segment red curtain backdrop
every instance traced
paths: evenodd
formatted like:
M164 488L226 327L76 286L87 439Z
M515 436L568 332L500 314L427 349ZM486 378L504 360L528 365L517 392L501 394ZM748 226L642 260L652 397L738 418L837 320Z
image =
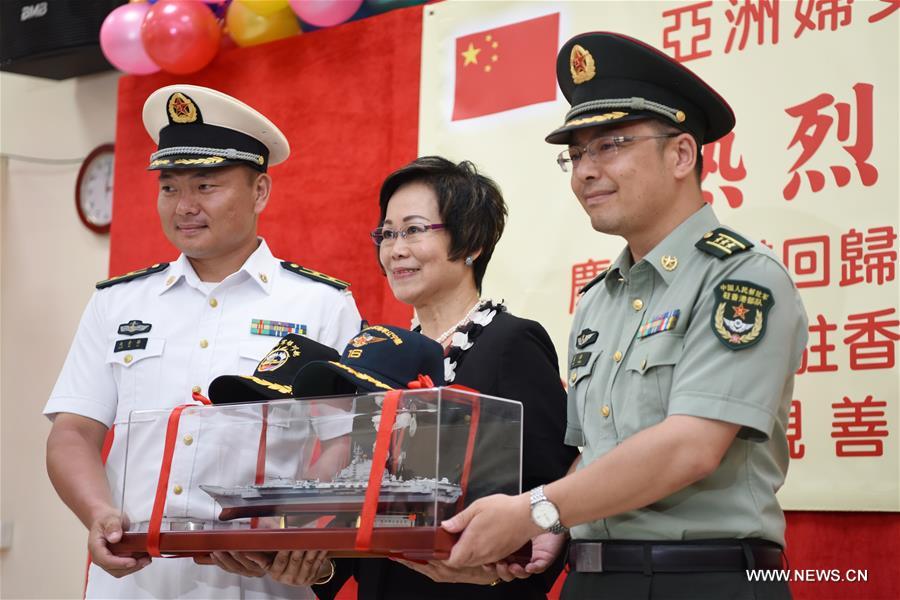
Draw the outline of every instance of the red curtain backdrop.
M119 274L178 256L161 233L155 208L156 173L144 171L154 147L140 122L144 99L156 88L173 83L190 83L212 87L235 96L264 113L282 129L293 147L289 161L270 170L274 180L273 196L259 226L276 255L351 282L361 313L371 322L386 322L406 326L411 310L395 301L376 263L375 252L367 234L378 218L377 192L384 175L416 157L422 6L398 11L264 45L222 52L208 68L191 78L160 75L122 78L119 90L116 144L116 163L110 273ZM900 597L900 513L788 513L788 556L791 570L867 570L868 582L793 583L797 600L894 600ZM341 594L341 598L355 598L352 581Z

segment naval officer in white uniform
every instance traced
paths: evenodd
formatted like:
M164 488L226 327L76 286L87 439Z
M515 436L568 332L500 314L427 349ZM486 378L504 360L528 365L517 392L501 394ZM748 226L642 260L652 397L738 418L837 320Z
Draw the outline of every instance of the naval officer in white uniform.
M43 412L54 421L47 445L48 473L61 498L88 528L88 546L92 560L87 589L88 598L247 598L314 597L308 589L289 588L262 576L262 568L239 562L240 555L216 554L217 566L199 565L188 559L121 558L109 553L108 544L119 540L124 527L121 504L128 414L134 409L170 408L191 402L193 393L206 393L209 382L222 374L249 374L283 334L300 333L339 350L360 329L360 316L345 282L274 257L263 239L257 237L257 221L267 204L273 184L266 170L289 156L288 140L271 121L244 103L212 89L177 84L155 91L145 103L142 120L159 149L150 156L150 170L159 170L158 212L165 235L183 253L175 262L159 264L99 283L84 313L65 364ZM199 431L179 439L166 499L166 514L191 519L212 519L212 504L195 486L209 465L200 465L189 456L223 440L207 439ZM129 490L139 480L152 498L157 484L159 452L135 461L136 446L129 449ZM114 439L104 468L100 450L109 431Z

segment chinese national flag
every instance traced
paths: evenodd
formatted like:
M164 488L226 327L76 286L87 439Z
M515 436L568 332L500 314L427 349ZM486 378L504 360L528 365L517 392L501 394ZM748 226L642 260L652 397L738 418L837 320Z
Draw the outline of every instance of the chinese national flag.
M456 77L453 120L461 120L490 114L542 102L556 100L556 80L555 67L558 39L559 14L555 13L509 25L460 37L456 41Z

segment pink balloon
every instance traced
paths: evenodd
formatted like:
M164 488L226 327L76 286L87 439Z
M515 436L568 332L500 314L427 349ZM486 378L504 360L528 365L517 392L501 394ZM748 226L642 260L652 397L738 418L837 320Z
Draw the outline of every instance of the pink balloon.
M105 18L100 31L100 43L102 51L107 60L117 69L126 73L136 75L144 75L157 72L161 69L149 56L144 49L141 37L141 26L146 14L151 7L149 3L129 3L116 8Z
M359 8L363 0L289 0L291 7L301 20L317 27L329 27L342 23L350 18Z

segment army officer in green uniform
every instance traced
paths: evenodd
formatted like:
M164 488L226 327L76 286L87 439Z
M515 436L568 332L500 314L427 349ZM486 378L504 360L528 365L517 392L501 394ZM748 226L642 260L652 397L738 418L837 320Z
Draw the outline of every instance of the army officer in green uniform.
M720 224L701 194L701 146L723 137L736 123L729 105L696 75L653 48L624 35L591 32L571 39L560 51L557 66L558 83L572 106L563 125L546 138L550 143L567 145L557 159L596 232L624 237L627 245L611 267L584 288L569 339L567 443L584 448L567 477L518 496L492 496L478 501L444 526L463 533L448 562L464 567L499 560L533 536L547 548L546 535L570 533L570 572L562 598L790 598L788 584L751 582L745 570L781 568L785 520L775 495L785 478L788 462L786 431L794 378L807 338L807 319L797 291L780 260L767 248ZM542 569L543 561L521 568L509 565L510 574L521 576Z

